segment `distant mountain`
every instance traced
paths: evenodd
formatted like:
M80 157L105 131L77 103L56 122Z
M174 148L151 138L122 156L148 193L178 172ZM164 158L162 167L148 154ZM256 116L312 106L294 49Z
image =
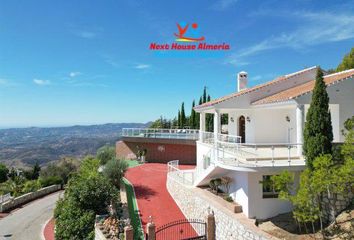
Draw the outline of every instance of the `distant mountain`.
M64 157L76 157L80 158L90 154L95 154L98 148L106 144L113 144L120 139L122 128L143 128L148 126L152 123L109 123L109 124L82 126L59 127L41 128L37 127L23 128L0 129L0 162L4 163L9 166L24 167L32 165L37 161L43 166L49 162L58 160Z

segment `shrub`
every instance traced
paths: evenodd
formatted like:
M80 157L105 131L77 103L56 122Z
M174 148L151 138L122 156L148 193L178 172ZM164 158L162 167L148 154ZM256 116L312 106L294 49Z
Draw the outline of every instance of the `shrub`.
M42 176L39 180L39 181L43 188L44 187L45 187L57 184L62 184L63 182L62 178L61 178L58 176L50 176L49 177L45 177L43 178Z
M101 165L105 165L108 161L116 158L116 154L115 149L116 148L108 146L104 146L99 149L98 149L96 157L99 161Z
M94 240L94 232L95 212L91 211L84 210L77 205L69 199L62 199L57 202L57 205L54 214L56 221L55 239L83 239Z
M229 194L230 187L231 181L232 183L232 178L228 177L229 176L225 176L221 178L221 184L225 189L227 194L228 192Z
M231 196L224 196L224 200L225 200L229 202L233 202L233 200Z
M103 175L107 177L113 185L115 185L119 190L122 177L123 179L124 174L128 167L128 165L126 161L122 160L110 159L105 166L103 171Z
M41 187L41 183L37 180L33 180L29 181L26 181L24 184L22 191L24 193L34 192L40 189Z
M0 163L0 183L5 182L7 179L7 174L9 173L9 169L3 164Z

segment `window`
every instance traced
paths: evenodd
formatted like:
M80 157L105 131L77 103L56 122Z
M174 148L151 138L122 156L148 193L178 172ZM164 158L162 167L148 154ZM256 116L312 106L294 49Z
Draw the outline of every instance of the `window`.
M270 177L273 175L264 175L263 177L262 184L262 188L263 198L278 198L278 193L274 187L274 184Z

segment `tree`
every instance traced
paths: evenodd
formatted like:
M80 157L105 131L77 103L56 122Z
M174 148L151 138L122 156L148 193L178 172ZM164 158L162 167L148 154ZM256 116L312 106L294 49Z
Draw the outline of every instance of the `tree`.
M33 167L32 174L32 180L34 180L38 179L38 178L40 174L41 168L38 163L38 160Z
M99 160L101 165L105 165L109 160L117 158L116 157L116 155L115 148L111 146L104 146L100 148L99 148L96 156L98 160Z
M7 177L8 179L7 174L9 173L9 169L6 166L6 165L0 163L0 183L7 181Z
M190 124L189 122L190 128L195 129L196 129L197 125L196 117L196 113L194 109L195 105L195 100L193 100L192 105L191 113L190 118Z
M349 54L345 55L342 61L338 66L336 70L338 71L336 72L338 72L354 68L354 48L352 48Z
M124 175L124 174L128 167L128 165L126 161L117 159L113 159L109 161L108 161L104 168L103 173L104 176L110 180L113 185L115 185L119 190L120 186L120 183Z
M186 122L186 117L185 113L184 102L182 102L180 114L180 127L183 128L185 126Z
M206 103L207 101L207 93L206 86L204 86L203 94L202 97L203 103Z
M329 98L326 90L326 86L323 77L323 73L320 67L317 71L317 74L311 102L309 109L307 113L305 126L304 133L304 142L303 149L306 160L307 165L312 171L313 167L313 162L315 158L323 154L332 154L332 147L333 135L332 128L331 117L329 109Z

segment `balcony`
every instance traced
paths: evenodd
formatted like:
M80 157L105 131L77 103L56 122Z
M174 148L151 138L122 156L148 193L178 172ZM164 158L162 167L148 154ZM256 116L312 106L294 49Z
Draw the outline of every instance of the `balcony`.
M217 138L213 132L200 132L200 137L199 142L207 144L211 146L212 151L211 155L214 161L224 165L238 167L273 167L278 166L282 167L289 166L304 166L305 162L302 153L302 144L280 143L241 143L241 137L237 136L222 134L217 134Z
M123 128L122 131L122 136L125 137L143 138L162 139L175 139L194 140L198 140L199 136L199 130L189 129L165 129L143 128Z

